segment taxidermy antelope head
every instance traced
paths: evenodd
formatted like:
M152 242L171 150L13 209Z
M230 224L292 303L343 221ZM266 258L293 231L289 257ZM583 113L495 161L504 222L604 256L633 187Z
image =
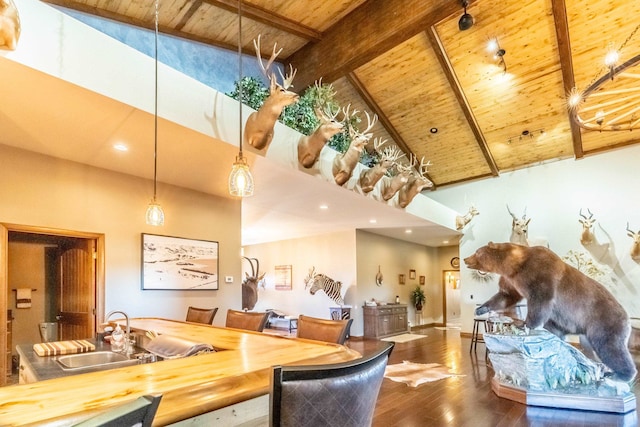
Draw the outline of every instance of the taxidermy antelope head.
M21 26L18 11L13 1L14 0L0 0L0 48L5 48L9 50L15 50L20 36Z
M387 140L382 140L379 138L374 138L374 151L380 153L380 158L379 162L369 169L363 171L360 176L359 182L360 186L364 193L371 192L377 183L395 163L401 157L406 156L396 147L388 146L381 152L379 151L381 146L385 144Z
M259 274L259 262L257 258L242 257L250 263L252 271L251 276L245 272L246 277L242 284L242 308L248 310L252 310L257 302L258 298L258 284L264 279L265 273ZM254 260L255 262L255 268L254 265Z
M629 228L629 224L627 221L627 226L626 230L628 235L633 239L633 244L630 251L630 255L632 259L637 262L640 262L640 231L634 232Z
M471 205L468 211L465 215L461 216L456 216L456 230L460 231L461 230L472 220L474 216L479 215L479 211L476 209L474 205Z
M507 209L509 213L513 218L512 225L512 232L510 238L510 242L523 245L528 246L528 225L531 219L532 218L526 219L526 207L521 220L519 219L512 213L507 204Z
M315 112L320 124L316 130L310 135L304 136L299 140L298 147L298 161L304 168L310 168L314 165L318 158L322 149L330 138L343 130L344 124L336 119L340 109L334 112L325 106L323 109L316 107Z
M270 70L273 63L282 50L277 50L277 43L274 45L272 54L265 67L262 60L260 46L260 34L257 40L253 40L259 65L263 73L270 81L269 95L259 110L250 114L245 125L244 141L258 150L266 150L273 139L273 135L275 123L286 106L294 103L300 98L297 94L287 89L291 86L297 70L290 65L290 70L285 77L279 69L279 72L283 83L278 82L274 72Z
M349 147L345 153L336 155L333 165L333 175L336 183L341 186L345 184L351 177L361 155L362 151L372 136L372 133L368 133L373 127L378 119L375 113L372 119L365 110L368 125L364 131L360 132L349 126L349 133L351 138L351 142ZM348 113L348 106L344 113L345 119L349 122L347 118L355 115L358 111L354 111L350 116Z
M579 214L582 219L579 220L583 227L580 240L581 244L586 245L590 244L594 242L595 238L593 231L593 226L596 220L593 218L593 214L588 208L589 217L585 216L582 212L581 208Z
M433 184L427 177L428 168L431 164L431 162L424 163L424 157L422 157L419 167L417 169L418 175L412 173L412 178L400 189L399 196L399 205L402 209L408 206L418 193L427 188L431 188ZM417 159L412 154L411 159L411 166L417 165Z
M387 201L394 197L394 196L409 180L412 174L412 169L411 165L403 165L396 163L395 165L397 174L390 178L384 177L382 187L381 194L384 201Z

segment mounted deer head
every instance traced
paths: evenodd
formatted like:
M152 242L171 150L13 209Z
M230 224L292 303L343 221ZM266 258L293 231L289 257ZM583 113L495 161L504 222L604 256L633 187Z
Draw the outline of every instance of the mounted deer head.
M368 125L364 131L357 131L352 126L348 126L351 139L350 145L345 153L336 155L333 165L333 175L336 183L341 186L345 184L350 179L355 168L358 162L363 149L373 135L369 132L373 127L377 120L377 115L374 114L373 118L370 117L368 112L365 111ZM358 111L355 111L349 115L348 108L344 111L346 123L350 122L349 118L354 116Z
M510 242L523 245L528 246L528 225L531 219L532 218L526 219L526 207L523 214L522 219L518 219L510 210L507 204L507 209L509 213L513 218L512 225L512 232L510 238Z
M277 48L277 43L274 44L273 51L270 58L265 66L262 60L260 45L260 34L257 40L253 40L259 65L263 73L270 81L269 95L259 110L250 114L245 125L244 141L258 150L266 150L273 139L273 135L275 123L286 106L295 103L300 98L297 94L287 89L292 86L292 81L297 71L290 64L290 71L285 76L278 70L282 80L282 84L278 82L274 72L271 69L273 63L282 50Z
M250 262L252 272L251 276L245 271L246 278L242 283L242 308L248 310L252 310L257 302L258 298L258 284L264 279L265 273L259 274L259 262L257 258L249 258L243 256L242 258Z
M581 208L579 214L582 219L579 220L583 227L580 240L581 244L586 245L590 244L594 242L595 238L593 231L593 226L596 220L593 218L593 214L588 208L589 217L586 217L582 212Z
M406 156L395 146L387 146L384 150L380 151L380 148L385 144L387 140L383 140L379 138L374 138L374 151L380 154L379 162L369 169L363 171L360 176L359 184L363 192L366 193L372 191L375 186L379 181L395 163L401 157Z
M472 220L474 216L479 215L479 211L476 209L474 205L471 205L468 211L465 215L461 216L456 216L456 230L460 231L461 230Z
M424 157L422 157L419 167L417 169L418 174L412 174L412 178L400 189L398 201L401 208L408 206L418 193L425 189L433 186L433 184L427 177L428 168L431 164L431 162L424 163ZM412 167L417 165L417 159L412 154L410 163Z
M18 11L13 1L14 0L0 0L0 48L5 48L9 50L15 50L21 33L21 26Z
M396 193L407 183L412 175L412 165L403 165L397 162L395 165L396 170L396 174L390 178L383 178L383 182L381 192L382 197L384 201L388 201L393 198Z
M633 239L633 243L630 251L630 255L633 261L640 262L640 231L634 232L629 228L629 224L627 221L627 226L626 230L628 235Z
M317 106L314 110L318 119L321 123L311 135L301 137L298 144L298 161L304 168L310 168L315 164L319 157L321 151L331 137L342 131L344 124L336 119L341 109L333 111L326 106L321 109Z

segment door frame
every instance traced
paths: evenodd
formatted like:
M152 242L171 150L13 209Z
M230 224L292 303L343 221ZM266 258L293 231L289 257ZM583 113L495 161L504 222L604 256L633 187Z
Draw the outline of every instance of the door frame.
M5 355L7 351L6 341L7 337L7 313L9 302L7 296L9 294L8 283L8 242L9 232L19 232L66 237L92 239L96 240L96 319L104 319L105 285L105 241L104 234L34 226L23 225L7 223L0 223L0 296L0 339L0 386L6 385L6 360Z

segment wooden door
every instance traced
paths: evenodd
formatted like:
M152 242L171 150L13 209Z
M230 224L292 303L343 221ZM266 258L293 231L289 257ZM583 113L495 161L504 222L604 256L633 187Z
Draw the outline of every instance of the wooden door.
M96 248L96 239L68 239L61 245L60 262L60 285L57 296L58 308L57 321L58 319L61 340L82 339L93 337L95 329L96 299L96 264L95 260Z

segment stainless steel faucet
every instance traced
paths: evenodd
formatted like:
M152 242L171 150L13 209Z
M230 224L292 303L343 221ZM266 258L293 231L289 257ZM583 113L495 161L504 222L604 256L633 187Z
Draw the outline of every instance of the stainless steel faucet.
M129 316L124 312L119 310L115 310L106 314L104 321L104 323L107 323L109 318L114 314L118 313L119 314L123 315L125 317L126 323L125 342L124 352L129 354L130 346L130 325Z

